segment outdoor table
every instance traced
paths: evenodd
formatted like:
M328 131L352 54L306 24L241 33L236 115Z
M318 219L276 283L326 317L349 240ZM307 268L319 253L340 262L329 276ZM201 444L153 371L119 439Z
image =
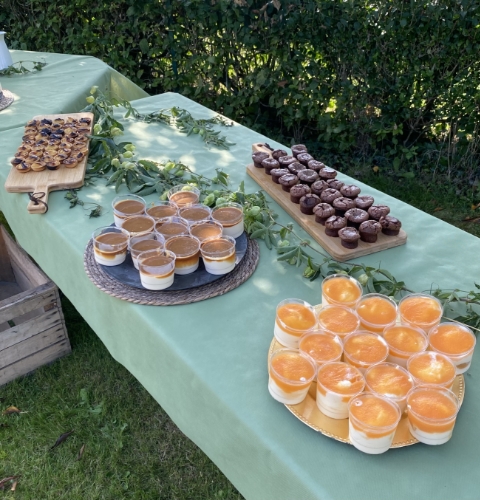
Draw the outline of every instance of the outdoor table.
M272 338L276 304L287 297L299 297L315 305L321 301L321 280L310 282L302 277L298 269L277 261L277 256L262 243L259 266L248 281L225 295L189 305L162 307L137 305L109 296L95 287L83 270L83 252L93 230L114 221L110 205L115 195L113 187L98 179L95 186L83 188L78 195L84 200L98 202L106 209L100 218L90 220L80 206L70 210L62 192L50 194L48 214L28 215L26 194L9 194L0 188L0 206L20 243L67 296L105 344L111 354L135 376L166 411L179 428L209 456L247 499L369 499L426 499L478 498L478 451L480 447L480 432L476 426L480 411L480 352L476 351L471 368L465 377L466 394L451 441L438 447L419 444L389 451L381 456L363 454L352 447L319 434L294 417L284 406L272 399L267 390L267 355ZM398 200L340 174L339 178L360 185L362 193L374 195L376 202L388 204L409 235L405 245L356 260L373 267L379 264L414 290L421 291L432 287L472 289L474 280L480 281L480 240ZM140 157L159 161L169 159L180 160L207 176L215 176L215 168L222 168L229 174L232 188L244 180L247 193L259 187L246 174L245 167L251 160L251 143L267 141L272 147L285 147L239 124L221 130L235 145L228 150L208 149L198 136L188 136L164 124L148 124L127 120L122 140L133 141ZM180 95L168 93L132 102L141 113L177 106L187 109L196 117L211 117L213 112ZM1 133L0 180L2 186L10 169L8 161L21 141L22 129L15 128ZM47 102L37 97L35 111L52 112ZM292 219L273 202L282 224ZM308 236L296 225L297 233ZM40 77L28 75L30 82ZM152 195L146 198L148 202L157 198ZM14 115L7 120L19 121Z

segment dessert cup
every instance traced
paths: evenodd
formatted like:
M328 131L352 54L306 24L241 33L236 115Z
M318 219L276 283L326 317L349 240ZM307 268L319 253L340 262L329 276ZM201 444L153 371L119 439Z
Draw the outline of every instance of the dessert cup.
M99 264L107 266L115 266L123 263L126 257L128 248L129 236L127 232L121 228L113 226L107 226L96 229L92 235L93 241L93 246L95 261Z
M158 249L162 250L164 247L165 240L154 239L152 238L146 239L143 237L135 238L130 238L130 252L134 266L138 271L138 256L143 252L154 249Z
M400 300L398 310L399 308L400 323L404 325L420 328L426 333L432 328L440 323L441 318L443 314L443 308L441 303L437 298L427 294L417 293L419 294L411 294L407 295Z
M322 305L336 305L345 306L354 309L361 297L363 292L361 284L355 279L347 275L339 274L333 274L325 278L322 283Z
M317 313L317 320L321 329L332 335L337 335L342 339L358 330L360 325L360 320L357 314L351 309L344 306L332 305L321 306Z
M131 194L127 195L123 195L115 197L112 203L112 207L114 215L114 222L117 227L121 227L124 220L132 216L145 214L146 207L146 203L144 199L138 196Z
M406 368L408 359L414 354L425 351L428 346L428 339L422 329L399 325L394 325L386 328L383 333L383 336L389 347L389 355L387 359L388 362L394 363Z
M382 333L385 328L392 326L396 323L397 317L397 306L394 300L393 300L388 296L376 293L371 293L362 296L356 306L356 310L361 322L361 328L365 330L377 333Z
M298 349L300 337L304 334L314 330L317 324L314 308L308 303L300 299L292 298L283 300L279 303L276 309L276 317L274 329L274 335L278 342L284 346L289 347L294 349Z
M144 251L137 256L141 282L143 287L152 290L162 290L167 288L173 284L174 278L175 261L176 259L175 254L167 250L157 249Z
M200 249L200 241L192 235L180 235L178 236L173 236L165 241L165 249L174 253L176 257L175 264L175 274L182 275L190 274L197 270L199 265Z
M192 205L187 205L179 209L179 216L183 218L189 222L189 224L196 222L210 219L211 213L211 208L203 204L190 204Z
M244 217L242 205L232 202L222 204L214 208L211 215L213 220L219 223L223 226L223 234L226 236L230 236L237 239L244 231Z
M190 224L190 234L198 238L201 242L207 239L212 238L217 238L223 235L223 226L215 221L209 220L207 221L201 221Z
M416 385L429 384L443 387L448 389L452 389L456 374L456 368L453 362L445 355L431 351L426 351L414 355L409 358L407 362L407 369L411 374L415 381Z
M184 184L175 186L168 191L168 197L169 201L174 203L180 208L186 205L191 204L195 204L198 202L200 195L199 189L189 184Z
M356 367L363 373L366 369L375 364L384 362L388 356L388 346L384 339L378 334L366 331L357 331L344 338L344 361L349 364Z
M178 207L173 202L167 201L160 201L156 202L146 209L146 213L156 221L163 218L170 217L178 215Z
M318 367L328 362L340 361L343 353L343 344L339 337L335 335L331 335L320 330L315 330L306 334L305 334L300 338L299 345L299 351L308 355L313 359Z
M207 272L214 275L221 275L229 273L234 269L236 262L236 242L234 238L227 236L221 236L214 238L210 238L202 241L200 245L200 251Z
M153 235L155 223L154 219L146 215L139 215L137 216L133 216L123 220L121 227L128 233L131 238L134 237L143 236L149 234Z
M154 229L156 234L162 236L166 240L174 236L184 235L188 235L190 231L188 221L178 216L169 217L157 220Z

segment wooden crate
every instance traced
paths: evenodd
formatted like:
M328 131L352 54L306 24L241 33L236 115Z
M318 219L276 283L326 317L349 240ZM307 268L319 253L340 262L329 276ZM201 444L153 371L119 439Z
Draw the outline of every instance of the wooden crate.
M30 259L26 253L10 236L0 224L0 386L30 372L71 352L71 348L66 329L58 290L56 286Z

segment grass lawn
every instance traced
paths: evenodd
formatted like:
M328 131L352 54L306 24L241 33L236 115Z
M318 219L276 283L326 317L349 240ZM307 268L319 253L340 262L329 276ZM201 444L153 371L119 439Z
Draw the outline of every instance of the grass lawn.
M0 479L12 475L21 475L15 492L0 490L0 498L33 499L179 499L238 499L243 498L208 457L178 430L159 405L127 371L111 357L101 342L68 301L64 299L63 307L73 351L71 355L37 371L33 374L0 388L0 410L13 405L27 413L0 417ZM475 219L480 216L480 209L472 209L471 198L457 196L448 185L431 183L423 186L414 180L396 179L371 173L360 180L480 237L480 224ZM73 434L56 449L50 450L60 435L73 429ZM84 444L84 453L79 460L78 455Z

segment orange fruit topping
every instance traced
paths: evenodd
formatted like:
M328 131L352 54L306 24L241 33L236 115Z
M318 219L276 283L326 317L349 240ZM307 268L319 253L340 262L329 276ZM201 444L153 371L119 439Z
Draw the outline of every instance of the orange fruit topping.
M386 396L401 398L405 396L414 385L413 379L403 370L398 367L386 364L381 364L372 366L365 375L367 384L373 391Z
M440 391L425 388L414 392L408 399L408 417L412 424L424 431L434 433L445 432L453 428L457 411L457 406L452 399ZM444 421L436 424L435 420ZM431 419L429 422L423 419Z
M388 355L388 348L377 335L368 333L367 332L363 334L355 334L345 340L344 347L344 352L350 357L359 362L369 364L374 364L385 360Z
M327 306L318 312L318 319L321 326L325 329L341 336L345 336L346 334L354 332L359 326L359 322L358 318L351 310L338 306Z
M425 352L410 359L408 363L408 371L417 379L424 383L444 385L450 385L450 382L454 379L456 372L455 366L453 364L449 359L434 352Z
M400 357L408 357L412 354L425 350L428 345L426 337L416 330L407 326L392 326L385 330L383 336L389 346L391 354ZM401 353L406 353L406 356L401 356Z
M397 313L395 307L387 298L383 298L379 296L375 296L371 297L366 297L365 299L361 300L357 307L356 311L361 320L380 327L384 325L388 325L395 322Z
M399 419L399 412L393 405L386 401L373 395L368 395L370 396L363 397L353 402L350 407L350 413L363 424L374 427L389 427L395 424Z
M304 388L310 384L314 376L315 371L312 363L299 354L292 352L285 352L274 356L271 361L270 375L275 381L278 386L285 392L293 392Z
M301 340L299 347L301 351L309 355L317 362L322 362L322 363L339 359L342 353L342 346L333 336L322 334L313 334L307 336Z
M343 277L339 276L339 277L332 278L325 281L322 286L322 293L326 296L327 300L349 306L353 306L361 296L362 292L355 281L347 277Z
M438 320L439 322L442 315L442 309L439 303L434 298L426 296L414 296L410 297L406 297L400 304L400 315L405 321L412 325L420 327L435 324Z
M468 331L460 325L448 323L449 324L441 324L434 329L430 334L429 338L431 347L436 350L447 354L458 355L466 353L474 347L475 343L475 337Z
M278 308L277 313L277 322L278 326L288 333L294 335L298 336L313 328L316 324L316 319L312 310L302 304L292 303L286 304Z
M352 396L357 394L363 390L365 383L365 379L359 370L345 363L339 362L325 365L319 368L318 379L318 383L332 392L339 394ZM316 389L321 390L318 384Z

